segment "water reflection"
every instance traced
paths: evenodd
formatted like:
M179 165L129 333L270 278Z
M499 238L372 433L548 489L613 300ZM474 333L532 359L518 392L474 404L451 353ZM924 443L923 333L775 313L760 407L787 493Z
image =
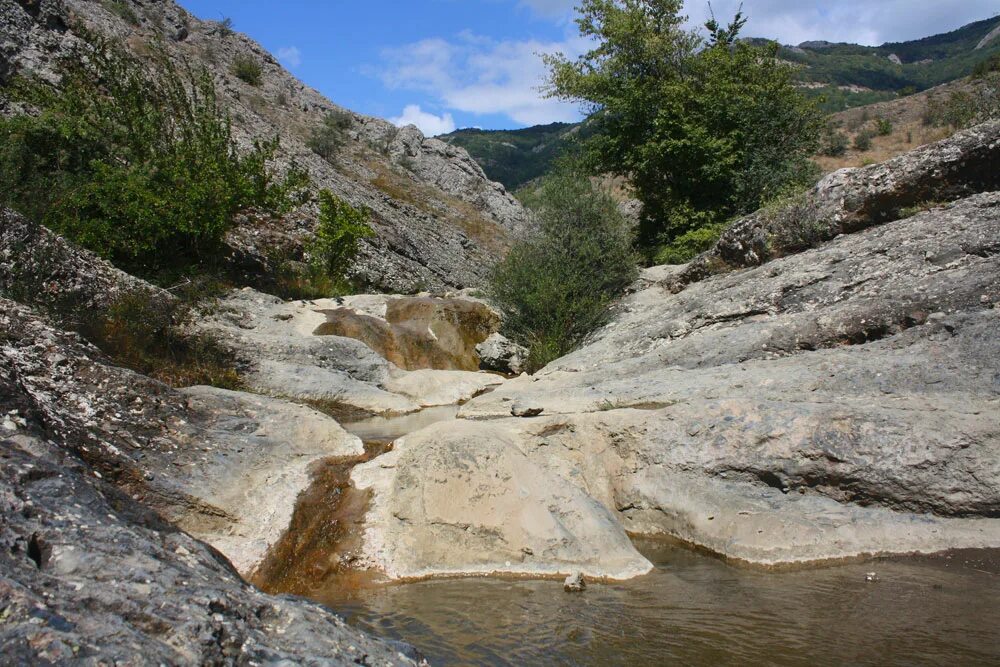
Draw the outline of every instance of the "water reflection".
M426 408L414 413L389 417L374 417L360 421L342 424L343 428L366 442L390 442L409 433L419 430L437 422L455 419L460 408L459 404Z
M509 664L626 665L675 663L696 665L929 664L1000 664L1000 637L996 620L1000 614L1000 551L956 552L948 556L885 560L790 572L765 572L736 568L676 545L644 540L637 545L657 566L653 573L626 583L591 584L584 594L564 594L558 581L448 579L350 590L335 585L315 596L347 616L350 621L375 633L413 643L435 664ZM866 583L864 573L877 570L881 582Z

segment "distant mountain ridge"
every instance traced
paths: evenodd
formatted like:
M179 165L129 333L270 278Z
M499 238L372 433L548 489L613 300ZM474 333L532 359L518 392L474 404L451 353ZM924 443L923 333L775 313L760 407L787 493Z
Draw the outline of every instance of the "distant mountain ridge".
M953 31L906 42L888 42L876 47L823 41L807 41L795 46L781 46L779 57L799 66L798 78L807 95L822 97L825 111L834 112L890 100L937 86L969 75L977 64L1000 55L1000 18L995 17L971 23ZM514 190L549 171L554 160L564 153L580 135L580 124L553 123L514 130L461 129L439 137L442 141L464 148L480 165L488 177Z

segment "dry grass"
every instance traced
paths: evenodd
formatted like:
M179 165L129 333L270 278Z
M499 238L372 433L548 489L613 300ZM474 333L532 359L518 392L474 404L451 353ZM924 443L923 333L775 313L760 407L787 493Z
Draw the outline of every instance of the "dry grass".
M496 251L506 250L507 245L506 235L498 224L489 220L472 204L464 200L451 196L432 186L416 182L409 176L387 167L381 162L369 161L365 164L375 175L370 182L372 186L394 199L398 201L407 203L428 214L440 218L464 231L470 238L486 248Z
M952 135L954 130L946 128L925 127L920 120L902 125L894 125L893 132L886 136L873 136L871 150L861 151L850 148L842 156L832 157L820 155L814 157L814 161L818 164L824 174L846 167L857 167L880 163L924 145L938 141ZM853 139L859 132L846 132L853 147Z

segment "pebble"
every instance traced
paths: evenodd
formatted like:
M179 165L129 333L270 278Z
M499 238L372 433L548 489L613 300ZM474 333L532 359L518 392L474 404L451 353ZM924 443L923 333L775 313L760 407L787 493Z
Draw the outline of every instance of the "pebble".
M586 588L586 583L582 573L576 573L567 577L564 582L564 590L567 592L583 592Z

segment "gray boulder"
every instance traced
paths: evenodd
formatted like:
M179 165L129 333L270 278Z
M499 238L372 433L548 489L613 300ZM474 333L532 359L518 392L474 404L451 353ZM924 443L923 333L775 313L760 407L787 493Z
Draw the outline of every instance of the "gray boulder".
M494 333L485 340L477 345L475 349L480 361L480 368L484 370L493 371L510 374L519 374L524 370L529 351L525 347L511 341L499 333Z
M920 148L880 164L854 169L843 169L826 176L809 192L782 206L763 209L736 222L725 231L714 247L691 262L666 284L675 292L688 284L713 274L736 268L759 265L771 259L806 250L837 236L900 219L920 206L951 201L977 193L1000 190L1000 170L995 168L1000 152L1000 120L994 120L956 134L950 138Z

